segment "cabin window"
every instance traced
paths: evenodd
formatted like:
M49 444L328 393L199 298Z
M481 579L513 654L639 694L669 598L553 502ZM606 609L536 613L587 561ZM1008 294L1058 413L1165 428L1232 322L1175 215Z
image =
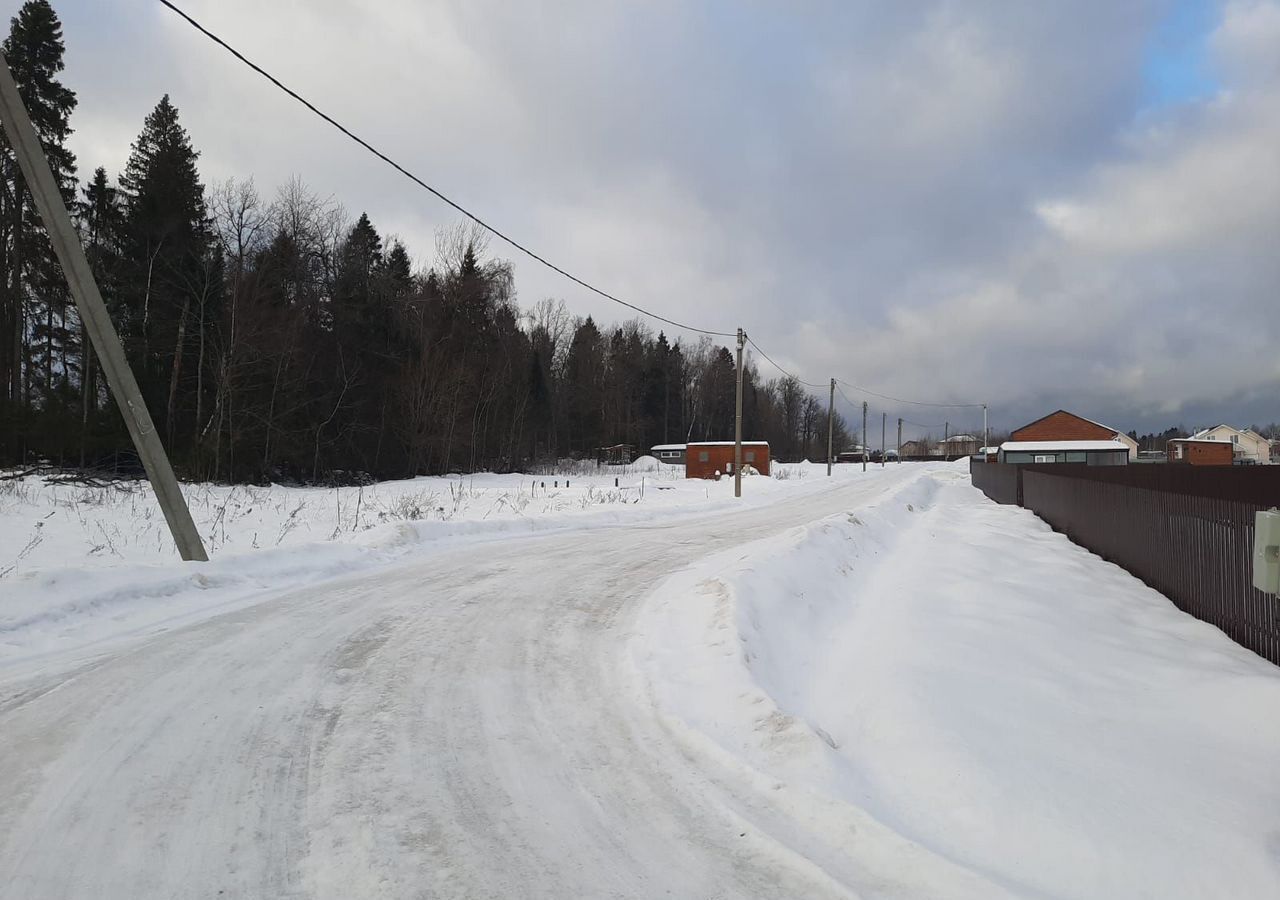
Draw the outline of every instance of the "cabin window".
M754 451L745 451L745 461L750 463L755 461L756 456Z
M705 463L709 462L709 451L699 451L699 462Z

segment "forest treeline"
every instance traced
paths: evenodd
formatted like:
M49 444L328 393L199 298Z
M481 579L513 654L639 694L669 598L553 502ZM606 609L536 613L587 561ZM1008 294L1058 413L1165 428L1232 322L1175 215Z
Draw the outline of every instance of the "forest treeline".
M118 178L97 167L82 185L67 142L77 98L59 79L65 53L60 23L48 0L28 0L13 20L3 48L78 227L93 270L151 413L178 470L190 478L233 481L302 480L512 469L566 457L592 457L598 448L627 442L642 451L657 443L733 437L736 368L731 350L704 337L694 343L672 338L637 319L610 326L573 315L561 299L520 307L511 264L488 254L485 232L461 225L438 233L431 266L416 270L405 244L382 235L366 214L351 220L340 205L295 180L264 196L250 178L203 184L193 143L168 95L148 115ZM47 460L66 465L136 468L131 445L7 141L0 142L0 455L7 464ZM744 437L769 440L778 458L826 458L826 405L791 378L766 379L748 365L744 390ZM837 450L848 441L843 421L837 421Z

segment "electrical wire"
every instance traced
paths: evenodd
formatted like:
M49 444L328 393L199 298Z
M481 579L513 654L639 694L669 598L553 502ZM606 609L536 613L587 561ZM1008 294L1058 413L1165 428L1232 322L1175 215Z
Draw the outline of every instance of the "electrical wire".
M622 299L572 274L493 226L410 171L360 137L241 53L169 0L158 1L212 41L340 132L449 206L523 254L582 287L604 298L658 321L689 331L713 336L736 337L734 333L698 328L652 312L638 305Z
M604 290L562 268L497 228L437 189L356 134L265 70L169 0L157 1L249 68L348 138L447 205L521 253L576 284L601 297L653 319L683 330L716 337L736 337L736 333L696 327L653 312ZM840 383L860 393L897 403L944 408L981 408L983 404L962 403L944 404L901 399L862 388L849 382L836 379ZM746 339L763 358L784 374L806 387L825 388L830 385L804 381L778 364L748 335ZM841 391L847 402L853 402Z
M780 365L767 355L751 337L748 333L745 340L766 360L785 375L802 385L814 388L828 388L829 384L820 384L806 381L796 376Z
M859 404L856 403L849 398L845 393L842 387L840 387L840 383L837 379L837 390L843 399L852 406L856 408Z
M976 403L936 403L903 399L879 393L853 384L849 382L837 379L842 384L857 392L892 402L920 406L943 408L983 408L986 404Z

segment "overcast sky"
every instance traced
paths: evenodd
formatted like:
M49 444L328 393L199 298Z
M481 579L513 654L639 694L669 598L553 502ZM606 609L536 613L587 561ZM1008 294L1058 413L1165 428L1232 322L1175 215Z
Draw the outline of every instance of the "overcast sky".
M834 376L899 398L990 403L993 428L1011 428L1061 406L1124 429L1280 419L1280 0L1157 0L785 2L508 2L395 0L179 0L192 15L431 183L581 276L657 312L719 331L744 326L774 359L814 382ZM205 180L252 175L266 195L293 175L404 240L420 263L430 264L434 230L458 217L284 97L153 0L52 0L65 24L68 84L79 96L73 144L83 176L100 164L117 174L146 113L168 91L194 139ZM514 261L522 304L553 296L608 323L631 316L494 242L491 250ZM981 412L900 406L871 398L872 414L974 429Z

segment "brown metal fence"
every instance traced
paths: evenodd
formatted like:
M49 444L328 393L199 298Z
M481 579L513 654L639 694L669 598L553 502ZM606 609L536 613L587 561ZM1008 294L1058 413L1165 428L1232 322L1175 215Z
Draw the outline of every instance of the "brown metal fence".
M971 478L973 485L983 492L988 498L998 503L1009 505L1016 505L1021 503L1020 490L1021 485L1020 472L1022 467L982 461L971 457L970 464Z
M973 483L998 502L1018 502L1075 542L1117 564L1170 598L1179 608L1219 628L1237 642L1280 666L1280 599L1253 589L1251 569L1255 511L1280 505L1280 467L1245 467L1133 466L1129 467L1029 466L972 463ZM1012 470L995 476L989 469ZM1002 500L1012 493L1018 501Z

